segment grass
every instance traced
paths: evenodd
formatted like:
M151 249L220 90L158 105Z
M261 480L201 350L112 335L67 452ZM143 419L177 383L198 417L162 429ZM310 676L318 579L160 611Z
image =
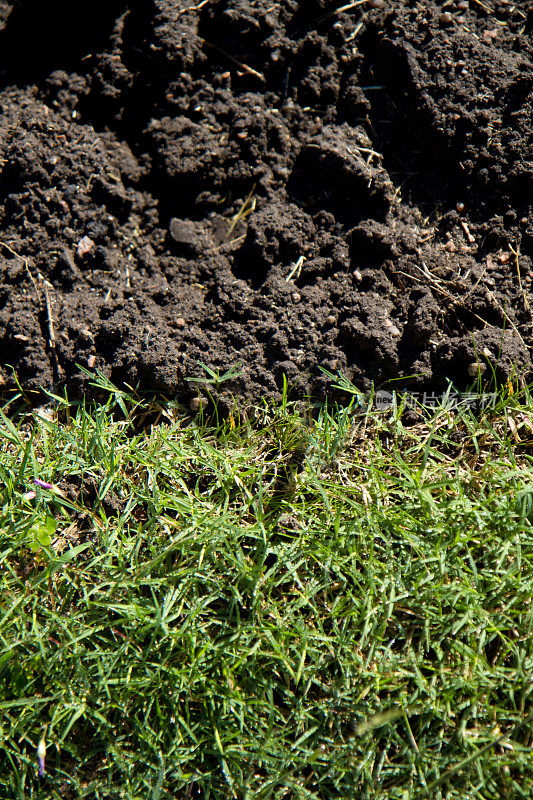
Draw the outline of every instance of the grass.
M398 405L381 412L354 407L305 411L287 402L195 421L170 404L144 403L110 387L102 404L70 406L60 400L37 412L2 414L0 448L3 492L0 533L0 798L210 798L269 799L531 797L533 774L533 533L533 404L529 395L502 398L496 409L480 414L440 409L408 425ZM42 738L47 748L45 776L38 778L36 752Z

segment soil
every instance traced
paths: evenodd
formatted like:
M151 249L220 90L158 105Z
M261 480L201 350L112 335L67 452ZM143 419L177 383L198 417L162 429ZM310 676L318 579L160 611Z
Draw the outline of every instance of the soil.
M348 375L360 388L388 385L439 390L451 379L459 388L471 384L479 366L500 379L533 377L531 289L533 274L533 13L529 0L451 0L447 3L370 0L354 3L324 0L93 0L84 4L61 0L0 1L0 380L8 387L16 378L23 387L80 390L88 380L80 368L100 369L115 381L177 395L190 391L187 379L203 374L201 364L223 371L240 366L240 373L228 386L249 399L278 394L285 375L295 396L323 394L327 380L319 368Z

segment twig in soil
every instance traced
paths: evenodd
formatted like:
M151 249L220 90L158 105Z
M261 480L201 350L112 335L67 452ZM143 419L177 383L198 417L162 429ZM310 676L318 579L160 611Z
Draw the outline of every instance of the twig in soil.
M227 234L228 239L240 220L245 218L254 212L256 205L256 198L252 196L256 187L255 183L249 194L243 202L238 212L233 216L232 221Z
M436 287L440 288L442 292L443 283L442 280L433 275L428 268L426 264L422 262L422 268L415 264L413 266L420 271L429 282Z
M465 25L463 25L462 30L468 33L475 39L479 41L480 41L480 37L470 28Z
M199 39L205 46L213 49L219 52L243 71L259 79L262 83L266 83L266 80L263 74L257 71L251 67L239 61L221 48L204 39Z
M491 304L497 307L509 324L513 329L523 344L526 349L528 348L518 330L504 309L491 292L488 293ZM449 299L452 307L458 306L462 305L469 295L461 301L439 286L438 279L430 280L430 281L430 282L435 291ZM496 329L496 326L492 324L470 309L467 310L478 320L488 327ZM419 283L423 283L422 279L400 270L395 270L396 274L402 275L411 279ZM417 267L428 281L430 274L428 269L429 277L421 268Z
M125 285L127 289L131 289L131 282L130 278L131 278L130 272L129 263L126 263L124 271ZM129 257L131 260L131 255Z
M529 313L530 319L532 319L531 307L522 283L519 260L519 256L520 250L518 244L516 249L511 245L509 245L509 248L514 257L520 290L525 310Z
M338 14L352 9L361 5L367 4L370 0L355 0L355 2L351 2L340 7L324 15L318 19L318 22L322 22Z
M460 224L465 234L467 240L469 244L473 244L475 243L475 239L473 235L471 234L469 229L467 223L461 220Z
M6 249L14 256L21 259L24 263L27 273L38 295L41 296L35 279L30 270L27 259L19 254L15 251L8 245L0 240L0 245Z
M207 254L214 254L219 252L225 248L229 245L235 245L240 243L244 241L247 235L246 233L232 239L228 239L218 245L211 248L207 250Z
M471 0L471 1L479 6L488 14L492 14L493 10L487 6L480 0Z
M489 254L486 260L486 264L478 278L474 284L466 295L464 299L468 299L473 293L485 274L489 266L492 265L492 260ZM467 275L470 271L469 269ZM466 279L466 274L465 277Z
M53 351L55 348L56 342L50 295L47 281L43 277L39 272L38 277L42 287L44 296L48 330L49 336L49 346Z
M372 156L370 157L375 156L381 159L383 158L383 155L372 149L359 146L357 146L356 149L359 153L366 153ZM350 148L346 148L350 154L353 154L353 152Z
M363 17L363 18L359 23L354 30L345 40L345 42L348 42L353 41L361 30L365 22L366 17Z
M42 287L44 299L49 340L48 341L49 346L57 376L60 377L63 375L63 370L58 360L56 350L56 341L52 307L49 289L51 288L50 284L46 281L40 273L38 273L38 279Z
M428 230L422 235L421 234L418 240L419 244L423 244L433 239L435 235L435 228L433 227Z
M210 1L208 0L201 0L203 1L194 6L190 6L178 12L177 16L179 17L180 16L190 11L195 11L199 10L205 6Z
M434 290L448 299L453 303L456 302L455 298L450 293L445 290L440 288L438 284L432 283ZM422 279L400 270L396 270L395 273L411 279L419 283L424 284L424 281ZM421 269L422 274L424 274ZM427 282L427 276L426 279Z
M8 245L0 240L0 245L4 247L14 256L23 260L26 270L35 290L40 303L44 302L48 332L48 342L56 374L59 378L64 374L61 366L58 360L56 350L56 341L51 300L49 291L50 285L39 272L36 280L31 271L27 259L21 256Z
M509 316L506 312L502 305L497 301L493 293L489 291L487 292L487 296L491 303L500 310L504 317L515 332L522 343L526 351L529 349L526 344L518 329Z
M302 266L306 259L302 254L298 259L291 270L288 276L286 277L285 282L289 283L288 282L295 278L295 280L299 278L301 273Z

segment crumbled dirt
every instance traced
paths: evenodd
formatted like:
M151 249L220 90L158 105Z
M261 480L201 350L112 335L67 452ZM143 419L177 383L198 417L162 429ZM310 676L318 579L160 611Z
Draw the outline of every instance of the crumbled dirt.
M324 393L325 380L319 368L347 373L361 389L402 378L396 386L439 389L450 379L459 387L471 383L474 363L482 363L501 380L518 375L531 379L533 244L533 13L528 2L453 0L445 3L374 0L354 4L319 0L93 0L87 3L0 0L0 380L33 388L66 385L75 392L87 381L79 367L102 370L116 381L177 394L189 391L186 379L202 374L201 362L222 372L241 363L242 373L229 388L250 398L278 393L285 374L295 395Z

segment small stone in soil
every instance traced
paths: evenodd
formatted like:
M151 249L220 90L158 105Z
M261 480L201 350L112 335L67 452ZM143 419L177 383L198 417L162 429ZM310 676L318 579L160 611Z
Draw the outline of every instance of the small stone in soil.
M467 371L470 377L475 377L479 374L484 374L486 370L486 364L478 362L472 362L467 366Z
M387 318L384 322L385 327L387 327L388 331L393 335L400 335L400 331L396 325L389 319Z
M200 413L200 411L206 408L208 404L205 398L198 397L194 397L189 401L189 406L190 410L194 413Z
M81 258L92 251L95 247L95 243L89 236L85 236L77 243L77 254L78 258Z

